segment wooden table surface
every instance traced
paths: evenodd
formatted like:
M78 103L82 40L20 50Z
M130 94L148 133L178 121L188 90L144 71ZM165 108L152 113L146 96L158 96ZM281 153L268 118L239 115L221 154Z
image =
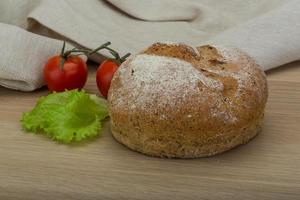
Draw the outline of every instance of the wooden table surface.
M33 200L68 199L78 200L91 199L128 199L132 200L143 199L179 200L198 199L282 199L286 200L295 199L300 199L300 61L268 72L269 92L269 97L266 111L264 128L261 134L249 143L234 149L223 154L208 158L184 160L176 159L163 159L148 157L130 150L118 143L113 139L109 130L109 122L107 122L101 136L93 140L77 145L66 145L55 142L42 135L34 135L23 132L19 122L22 112L30 110L40 96L47 94L47 89L43 89L29 93L17 92L0 87L0 199L29 199ZM95 70L91 70L90 77L85 89L89 92L97 93L95 82Z

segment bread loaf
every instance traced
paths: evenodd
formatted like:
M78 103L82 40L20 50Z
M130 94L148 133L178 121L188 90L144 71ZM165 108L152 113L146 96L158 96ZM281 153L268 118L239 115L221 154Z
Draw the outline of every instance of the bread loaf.
M156 43L141 53L131 57L123 63L114 75L108 95L109 111L111 122L111 130L115 139L131 149L151 156L179 158L193 158L211 156L228 150L236 146L247 142L258 134L261 129L268 92L265 74L255 62L244 53L236 49L215 47L207 45L195 48L182 44L172 44Z

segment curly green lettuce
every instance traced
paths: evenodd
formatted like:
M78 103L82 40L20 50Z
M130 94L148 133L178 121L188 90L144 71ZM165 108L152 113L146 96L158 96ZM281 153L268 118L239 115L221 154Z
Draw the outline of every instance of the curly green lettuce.
M75 141L81 141L87 138L91 138L97 136L100 132L102 127L101 123L108 115L107 107L104 101L99 98L95 95L88 95L85 91L71 90L60 93L53 93L39 99L35 107L32 111L24 113L21 121L23 128L29 132L36 133L44 133L51 137L52 139L67 143Z

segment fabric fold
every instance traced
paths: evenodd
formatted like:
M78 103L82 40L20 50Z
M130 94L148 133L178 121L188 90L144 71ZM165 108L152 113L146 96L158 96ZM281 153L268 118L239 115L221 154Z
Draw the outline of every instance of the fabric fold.
M190 21L196 19L198 15L198 7L186 1L170 0L162 0L164 1L156 0L152 1L146 0L106 0L110 3L125 13L138 19L149 21Z
M129 53L135 54L153 43L168 41L185 43L189 45L196 46L209 43L221 46L231 46L239 48L249 54L266 70L300 59L300 0L262 0L258 2L250 0L229 1L217 0L204 1L192 0L183 1L175 0L130 0L126 1L120 0L25 0L15 0L13 1L0 1L0 61L0 85L17 90L31 91L43 86L42 68L48 58L60 52L62 41L56 39L67 40L77 47L82 47L93 49L108 41L112 42L111 47L117 50L122 55ZM110 56L109 52L101 51L102 52L91 59L99 63L104 56Z
M27 31L19 27L11 25L0 23L0 85L12 89L26 91L31 91L41 87L44 85L43 74L43 66L47 61L49 57L59 54L61 51L62 45L62 41L49 38L38 35ZM67 44L66 48L70 49L73 46ZM84 57L85 61L87 59Z
M214 38L208 41L208 43L219 45L236 47L247 53L256 60L257 63L265 70L267 70L299 59L300 57L300 1L296 0L284 5L279 8L265 14L246 23L237 26L221 33Z

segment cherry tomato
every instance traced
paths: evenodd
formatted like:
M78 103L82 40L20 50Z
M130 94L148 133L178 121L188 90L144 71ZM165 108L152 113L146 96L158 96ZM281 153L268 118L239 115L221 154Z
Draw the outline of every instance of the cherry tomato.
M107 61L102 62L97 71L96 80L98 88L102 95L106 98L107 98L108 91L110 87L111 81L115 72L116 72L119 66L116 62L109 60L105 60Z
M83 88L86 82L88 73L87 66L83 59L82 59L78 56L70 56L66 58L62 67L62 56L58 55L58 56L51 57L47 62L44 67L44 78L49 90L51 91L55 91L60 92L65 90L66 89L70 90L73 89L79 89Z

